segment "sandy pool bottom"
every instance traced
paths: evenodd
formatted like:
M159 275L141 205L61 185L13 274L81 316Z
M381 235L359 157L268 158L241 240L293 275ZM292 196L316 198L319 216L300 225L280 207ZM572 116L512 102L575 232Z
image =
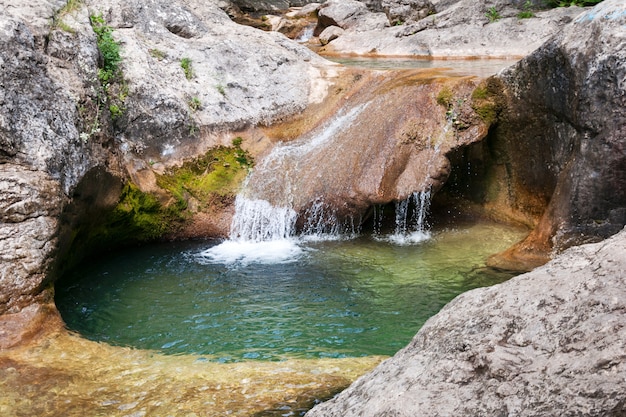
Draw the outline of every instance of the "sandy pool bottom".
M28 345L0 351L0 415L8 417L17 416L62 416L66 417L125 416L133 417L150 416L300 416L317 401L328 398L346 387L358 377L372 369L385 358L379 357L336 359L303 359L268 362L215 363L202 356L187 355L169 356L150 351L118 347L90 341L64 331L59 331Z

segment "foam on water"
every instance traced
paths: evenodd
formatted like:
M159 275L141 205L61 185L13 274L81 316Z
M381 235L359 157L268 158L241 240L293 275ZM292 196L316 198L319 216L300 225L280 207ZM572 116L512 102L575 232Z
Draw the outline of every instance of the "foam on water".
M294 262L298 260L304 252L304 249L299 246L296 240L290 239L282 239L278 240L262 241L240 240L227 240L220 244L210 248L200 253L197 260L202 263L216 263L229 265L236 264L246 265L251 263L268 264L274 264Z
M424 231L420 230L409 233L396 233L389 235L381 237L377 237L376 240L382 241L401 246L404 246L418 244L428 240L431 238L431 233L428 231Z

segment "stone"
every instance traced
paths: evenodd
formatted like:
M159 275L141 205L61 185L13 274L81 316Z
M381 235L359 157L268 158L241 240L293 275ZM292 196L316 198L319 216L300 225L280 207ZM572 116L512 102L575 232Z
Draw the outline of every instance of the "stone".
M335 0L330 0L322 4L318 14L318 24L315 32L319 33L325 28L331 26L336 26L346 30L351 29L355 31L378 30L389 26L389 21L384 13L376 13L370 12L366 5L360 1L352 0L345 1Z
M390 22L397 24L403 24L417 21L422 19L431 14L435 14L435 9L430 0L382 0L382 7L386 14Z
M487 133L489 125L472 110L470 96L477 83L467 78L436 79L431 71L412 71L355 73L350 81L338 86L342 94L338 103L325 103L325 108L337 108L310 130L301 132L292 143L276 147L259 161L248 179L245 194L248 199L269 201L274 207L290 207L300 216L295 227L304 229L309 218L317 216L320 223L358 226L372 206L406 200L415 193L439 190L447 179L451 167L447 155L457 149L481 140ZM313 108L303 114L302 119L306 120L311 112L317 116L319 109ZM275 127L282 131L290 131L294 127L288 125ZM446 100L436 98L445 94Z
M544 266L499 285L471 291L457 297L424 325L408 346L361 378L332 400L314 407L306 416L315 417L450 415L504 415L527 416L562 415L615 416L626 414L626 404L623 394L626 389L626 274L626 230L605 241L569 249Z
M493 4L486 0L456 0L458 1L431 2L433 9L425 2L420 2L421 8L416 9L412 7L402 9L404 2L390 3L398 5L396 13L389 18L397 24L391 27L354 31L349 30L339 39L322 49L319 53L331 55L351 54L356 55L407 56L442 58L457 57L461 58L476 57L524 57L540 46L550 37L585 10L578 7L556 8L535 13L535 17L530 19L520 19L516 16L522 10L516 1L499 2L498 11L501 18L491 24L485 13ZM424 16L433 11L437 13Z
M530 269L547 260L553 251L558 252L574 245L601 240L621 230L624 225L624 217L617 214L626 206L626 83L626 37L623 29L626 22L626 4L617 0L606 0L578 17L562 31L529 56L497 76L504 86L509 101L503 123L497 129L495 142L491 145L499 155L509 155L498 162L508 166L510 188L508 205L540 214L535 228L526 240L491 261L492 265L508 269ZM528 155L518 159L512 155ZM535 201L535 206L525 207Z
M322 31L319 36L320 44L325 45L341 36L345 30L337 26L329 26Z

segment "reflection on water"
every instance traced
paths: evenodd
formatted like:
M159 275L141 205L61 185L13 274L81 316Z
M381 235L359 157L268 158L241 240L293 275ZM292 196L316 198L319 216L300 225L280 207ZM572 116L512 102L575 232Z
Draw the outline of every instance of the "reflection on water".
M495 74L501 70L517 62L517 59L433 59L407 58L379 58L357 57L334 57L330 56L325 58L343 65L354 67L378 70L392 70L422 68L423 69L442 69L442 75L449 76L470 76L487 77Z
M424 322L455 296L469 289L498 283L510 277L484 268L484 258L509 246L521 237L519 230L491 224L482 224L466 228L434 232L431 239L416 245L402 246L366 237L343 241L301 242L288 263L281 255L279 263L254 262L259 253L252 249L253 261L238 258L208 259L202 255L207 245L203 243L156 246L118 255L75 271L69 286L57 288L57 305L69 327L94 340L176 354L191 353L206 355L211 361L226 362L251 360L283 360L289 358L338 358L393 354L408 342Z

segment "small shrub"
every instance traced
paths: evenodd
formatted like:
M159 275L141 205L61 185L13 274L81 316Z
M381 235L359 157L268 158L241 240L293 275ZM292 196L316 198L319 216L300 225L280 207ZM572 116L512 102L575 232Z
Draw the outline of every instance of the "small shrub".
M522 11L516 16L520 19L525 19L534 17L534 14L532 10L532 1L528 0L524 3Z
M498 11L495 6L493 6L489 8L485 14L485 15L489 20L490 24L491 23L498 21L501 17Z
M232 140L232 145L237 148L239 148L243 142L243 138L239 137L237 137Z
M103 63L98 75L101 82L107 82L117 75L119 68L119 63L121 62L120 45L112 36L113 29L107 25L101 14L99 15L91 15L90 19L92 27L97 37L97 45L102 57Z
M194 74L193 75L192 61L189 57L185 57L180 60L180 65L184 72L185 76L188 80L192 79Z
M109 110L112 118L115 119L119 118L123 113L123 109L121 108L116 104L112 104L109 106Z

